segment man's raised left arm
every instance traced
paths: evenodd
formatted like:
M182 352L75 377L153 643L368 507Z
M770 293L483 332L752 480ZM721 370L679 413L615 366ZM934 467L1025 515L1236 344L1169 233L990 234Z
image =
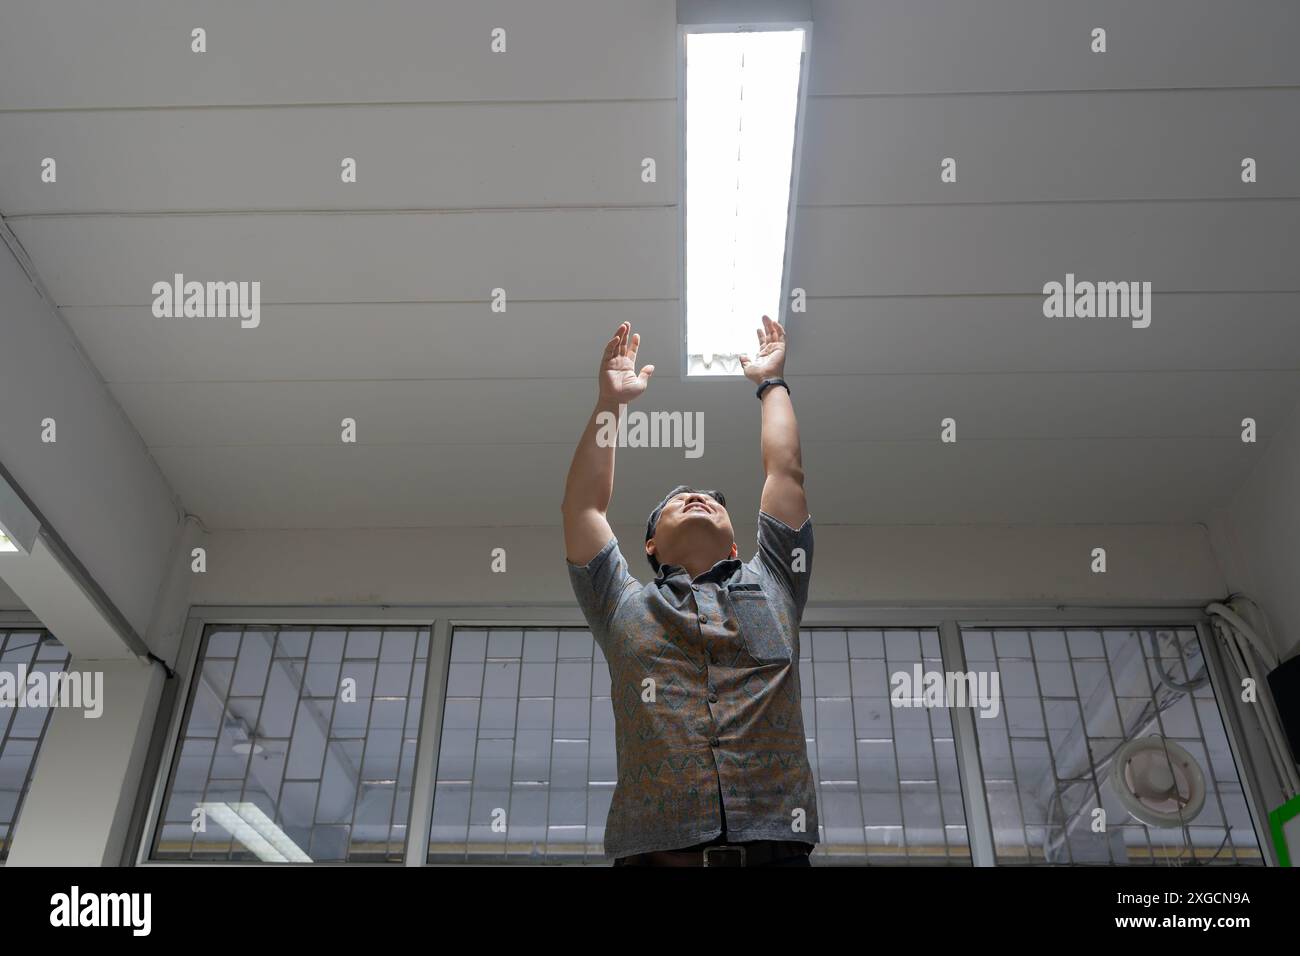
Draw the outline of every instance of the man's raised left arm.
M808 516L797 419L788 390L775 384L764 391L761 400L762 407L761 450L765 479L759 509L794 529L800 528ZM787 335L779 323L763 316L763 329L758 331L759 349L755 359L742 354L740 359L746 377L757 385L766 379L783 377Z

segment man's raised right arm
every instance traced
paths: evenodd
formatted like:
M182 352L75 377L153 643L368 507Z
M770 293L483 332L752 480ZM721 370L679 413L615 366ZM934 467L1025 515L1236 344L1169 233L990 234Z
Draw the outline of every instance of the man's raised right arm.
M562 510L567 561L575 565L587 565L614 537L606 516L613 491L615 455L615 441L598 441L602 431L610 435L609 423L617 423L621 405L628 403L644 391L655 367L649 364L638 374L634 367L640 340L639 334L632 334L630 324L625 321L607 343L601 360L597 403L576 449L566 481Z

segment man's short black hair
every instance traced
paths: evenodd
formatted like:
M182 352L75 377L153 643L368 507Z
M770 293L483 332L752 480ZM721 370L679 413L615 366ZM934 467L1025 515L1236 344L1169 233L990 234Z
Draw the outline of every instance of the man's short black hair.
M663 509L671 499L682 493L696 493L708 495L716 500L725 508L726 504L725 496L720 491L696 489L686 485L678 485L666 495L650 514L647 525L645 540L650 541L654 536L656 526ZM647 553L647 557L656 574L660 571L661 565L655 555Z

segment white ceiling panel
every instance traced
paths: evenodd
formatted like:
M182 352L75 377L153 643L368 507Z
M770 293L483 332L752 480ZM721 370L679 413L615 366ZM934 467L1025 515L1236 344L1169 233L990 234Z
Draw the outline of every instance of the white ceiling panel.
M1041 291L1044 284L1074 274L1077 281L1151 281L1155 301L1152 323L1160 321L1159 293L1171 291L1300 291L1300 198L1265 202L1046 203L1030 205L972 205L881 207L819 207L799 210L793 284L819 296L915 294L1000 294Z
M919 296L820 298L809 296L808 312L790 319L792 366L828 374L940 372L1075 371L1162 369L1300 369L1300 293L1160 293L1150 327L1139 329L1124 321L1045 318L1042 313L1043 296L1040 291L1016 296Z
M655 98L675 97L675 69L661 51L675 40L675 4L666 0L548 0L544 2L429 0L279 0L275 3L213 3L200 0L44 0L36 5L7 4L0 36L0 109L52 109L158 106ZM207 53L191 53L191 31L198 26L207 30ZM506 29L506 52L492 53L490 30Z
M479 104L261 109L76 111L0 113L0 207L5 214L235 210L428 209L529 206L671 205L676 203L676 113L672 100L627 103ZM58 162L58 182L41 184L41 163L46 156ZM656 182L642 182L642 159L656 158ZM343 158L356 160L356 182L342 182Z
M1272 90L1101 92L1075 96L1047 96L1031 93L981 97L977 103L968 96L816 98L809 101L800 196L803 205L1185 199L1223 198L1257 200L1296 195L1290 172L1300 166L1300 88ZM1241 182L1242 157L1254 158L1259 172L1257 183ZM956 181L941 182L941 161L956 160Z
M181 273L189 281L261 281L262 303L437 301L483 301L483 320L490 323L489 296L497 286L519 299L657 298L676 297L675 211L671 209L565 209L551 210L428 213L78 217L17 218L10 223L34 262L48 264L40 272L57 305L149 305L153 284Z
M148 307L63 308L64 315L108 382L160 382L349 379L438 379L583 377L593 382L599 349L625 319L643 338L641 360L669 373L677 367L680 317L675 299L631 301L509 302L506 313L488 313L483 303L388 303L284 305L265 306L258 329L242 329L236 324L199 320L180 321L154 318Z
M643 338L641 359L669 372L676 368L679 317L675 301L511 302L505 313L488 313L483 303L394 303L276 305L265 308L258 329L241 329L238 325L204 320L178 321L154 318L147 307L64 308L64 314L108 382L160 382L352 379L438 379L582 377L593 381L599 348L626 319ZM491 328L491 342L474 330L485 321Z
M1238 437L1243 417L1252 417L1264 432L1280 427L1300 386L1299 372L1137 373L849 376L796 378L802 438L812 441L937 440L943 418L956 419L959 439ZM591 412L595 389L585 376L579 379L518 379L115 385L112 390L151 447L239 445L338 445L343 418L355 419L361 444L509 444L522 446L573 441ZM633 411L678 413L689 417L706 459L714 443L758 442L759 422L751 387L740 381L684 381L667 377L654 380L645 397L630 406Z
M1290 0L1257 0L1245 6L1221 0L1088 0L924 0L815 0L811 90L820 95L986 91L1144 89L1294 85L1300 81L1300 60L1294 53L1300 34L1300 6ZM1091 53L1092 29L1107 29L1107 53Z

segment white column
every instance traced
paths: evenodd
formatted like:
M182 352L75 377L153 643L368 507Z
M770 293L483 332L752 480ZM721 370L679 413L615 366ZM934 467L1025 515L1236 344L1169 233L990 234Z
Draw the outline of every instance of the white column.
M161 667L137 660L73 660L68 669L84 673L102 673L104 702L102 717L88 718L79 710L54 708L30 790L22 810L6 866L115 866L121 864L124 842L137 796L142 772L164 678Z
M15 830L8 865L119 865L136 802L149 796L149 782L141 778L167 673L151 654L173 666L188 606L189 550L201 537L196 523L183 521L183 511L145 444L71 334L22 251L0 223L0 314L4 314L0 369L0 527L15 546L0 550L0 577L30 612L71 652L70 671L102 675L103 715L90 719L81 708L55 707ZM56 441L45 441L51 420Z

